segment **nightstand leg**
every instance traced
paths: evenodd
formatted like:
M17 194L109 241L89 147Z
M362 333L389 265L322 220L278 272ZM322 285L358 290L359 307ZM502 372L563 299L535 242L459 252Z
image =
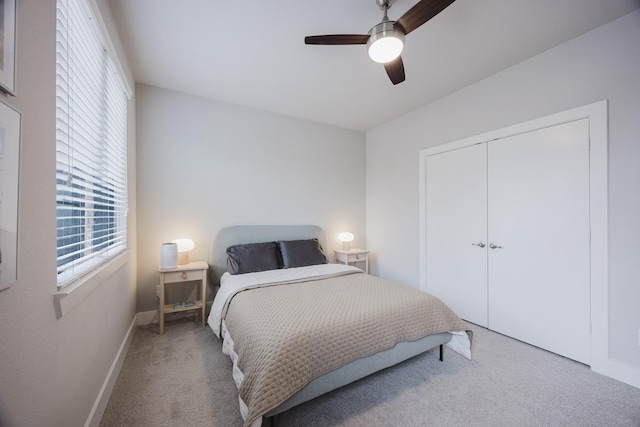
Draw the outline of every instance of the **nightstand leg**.
M201 312L202 316L202 325L204 328L205 324L205 319L206 303L206 299L207 279L206 281L207 274L206 269L203 273L202 286L201 292L202 306Z
M159 318L159 322L160 334L163 335L164 331L164 312L165 298L164 279L164 275L162 272L160 275L160 295Z

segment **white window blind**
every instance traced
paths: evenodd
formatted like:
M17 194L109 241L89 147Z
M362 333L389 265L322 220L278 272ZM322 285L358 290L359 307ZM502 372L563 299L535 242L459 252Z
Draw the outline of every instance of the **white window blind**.
M105 49L102 36L87 0L57 0L56 62L56 185L57 207L57 260L58 286L62 287L126 249L127 243L126 223L127 203L127 99L124 87L112 60Z

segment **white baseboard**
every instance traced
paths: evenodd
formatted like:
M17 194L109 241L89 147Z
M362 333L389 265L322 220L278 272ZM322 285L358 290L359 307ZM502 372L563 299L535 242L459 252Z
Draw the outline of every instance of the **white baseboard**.
M116 381L120 372L123 363L132 341L137 323L137 316L134 317L114 360L86 422L84 427L99 427L101 421Z
M640 369L636 367L610 359L608 360L596 369L591 368L593 371L630 385L640 389Z
M140 326L145 326L154 323L158 323L159 319L158 318L158 311L156 310L150 310L152 311L141 312L137 313L137 325Z

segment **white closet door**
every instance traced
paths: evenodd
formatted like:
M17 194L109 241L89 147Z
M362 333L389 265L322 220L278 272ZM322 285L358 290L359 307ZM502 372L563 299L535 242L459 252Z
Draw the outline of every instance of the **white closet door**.
M487 327L487 247L479 247L486 243L487 207L486 166L486 143L435 155L426 159L426 286L428 292L438 297L447 304L462 318L482 326ZM481 244L475 247L472 243Z
M489 310L489 328L502 333L584 363L590 362L590 298L589 161L589 122L585 119L490 142L488 146L488 242L502 247L488 250Z

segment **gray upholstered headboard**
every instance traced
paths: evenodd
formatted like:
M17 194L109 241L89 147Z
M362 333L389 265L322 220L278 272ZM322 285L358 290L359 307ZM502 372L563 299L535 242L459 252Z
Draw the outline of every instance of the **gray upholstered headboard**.
M209 262L211 274L210 278L212 285L217 286L222 275L227 269L227 257L226 250L229 246L238 244L268 242L270 241L308 239L317 238L328 258L326 237L322 229L316 226L310 225L242 225L240 226L232 226L221 229L216 236L211 244Z

